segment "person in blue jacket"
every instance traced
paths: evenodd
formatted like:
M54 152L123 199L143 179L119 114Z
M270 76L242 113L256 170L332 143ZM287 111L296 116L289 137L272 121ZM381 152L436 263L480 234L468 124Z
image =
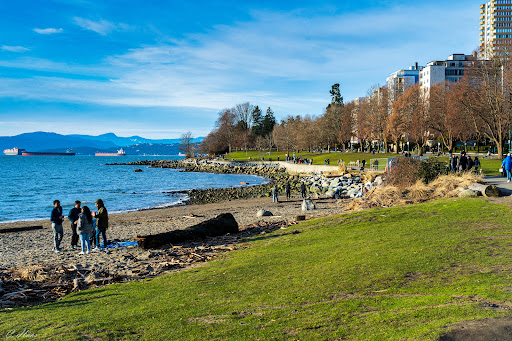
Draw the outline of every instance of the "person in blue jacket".
M62 240L63 236L63 229L62 224L64 217L62 213L62 208L59 200L54 200L53 205L54 203L54 209L52 210L50 219L52 223L52 227L54 236L54 251L58 253L61 251L60 244Z
M507 182L509 182L511 181L512 173L511 174L512 168L512 158L510 153L508 153L506 158L503 161L502 166L505 171L507 175Z

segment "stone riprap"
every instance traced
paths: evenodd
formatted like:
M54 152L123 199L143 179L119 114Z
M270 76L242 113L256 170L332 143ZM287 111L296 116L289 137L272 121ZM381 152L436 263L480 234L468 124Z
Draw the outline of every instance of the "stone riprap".
M348 173L338 177L327 177L323 175L312 175L306 176L290 175L276 163L234 162L218 162L206 160L198 161L146 160L128 163L125 165L147 166L161 168L181 169L188 172L203 172L225 174L248 174L260 176L270 179L267 184L256 186L235 187L219 189L190 190L186 192L189 197L187 204L209 203L246 198L258 198L271 196L272 186L277 185L279 194L283 195L285 191L285 184L289 182L292 193L300 192L301 181L305 183L307 188L307 195L317 198L321 196L330 198L335 197L337 192L338 197L359 198L374 187L382 184L382 179L379 175L373 182L364 182L362 176ZM110 164L114 165L124 165L122 164Z

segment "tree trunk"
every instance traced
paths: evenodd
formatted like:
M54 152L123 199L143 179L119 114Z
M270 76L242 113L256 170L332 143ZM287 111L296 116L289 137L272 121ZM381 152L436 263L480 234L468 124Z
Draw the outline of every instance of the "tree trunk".
M497 149L498 157L501 159L503 159L503 142L501 141L497 141L495 140L496 145Z
M490 197L497 197L501 194L500 193L499 189L494 185L490 185L477 183L474 183L469 186L469 189L474 190L480 191L481 192L483 196Z

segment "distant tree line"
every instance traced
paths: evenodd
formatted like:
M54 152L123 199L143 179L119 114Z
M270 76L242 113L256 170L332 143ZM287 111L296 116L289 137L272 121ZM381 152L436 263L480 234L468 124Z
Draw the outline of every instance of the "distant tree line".
M201 145L202 153L218 154L239 150L255 149L262 150L275 148L285 151L341 150L356 148L361 151L389 151L398 152L414 146L418 154L422 154L428 145L437 142L442 145L444 150L453 151L456 144L470 140L490 142L494 145L498 154L502 157L507 140L511 140L512 128L512 65L509 54L502 54L489 61L472 60L467 63L463 79L458 83L447 82L434 85L424 94L418 84L399 91L391 91L386 87L377 87L370 90L366 98L344 103L339 84L334 84L330 90L331 101L320 117L289 115L277 124L273 112L269 107L264 115L258 106L245 103L221 111L214 130L206 137Z

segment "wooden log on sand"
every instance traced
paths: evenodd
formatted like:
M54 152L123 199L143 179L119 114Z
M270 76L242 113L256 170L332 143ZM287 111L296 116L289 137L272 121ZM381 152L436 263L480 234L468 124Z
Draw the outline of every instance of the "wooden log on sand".
M26 226L28 227L23 227L5 228L0 228L0 233L4 233L17 232L26 231L43 229L43 226Z
M495 185L491 185L476 183L474 183L469 186L469 190L473 190L480 191L481 192L483 196L490 197L497 197L500 195L500 191Z
M220 236L229 233L239 233L238 224L231 213L225 213L214 218L193 226L187 228L183 230L177 230L153 235L141 236L137 236L135 240L141 248L146 249L159 247L166 244L171 244L180 243L188 240L203 239L207 237Z

